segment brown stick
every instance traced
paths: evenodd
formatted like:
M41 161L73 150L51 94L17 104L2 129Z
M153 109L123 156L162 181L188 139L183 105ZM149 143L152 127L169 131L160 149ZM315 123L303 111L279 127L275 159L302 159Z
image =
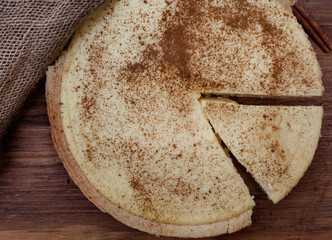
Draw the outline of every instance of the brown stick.
M330 50L325 43L320 37L318 34L310 24L301 14L297 9L296 7L292 7L292 10L294 14L297 18L300 23L301 23L303 27L311 38L316 42L325 53L329 53L330 51Z
M302 6L297 3L294 6L298 11L309 23L317 33L324 42L329 49L330 50L332 50L332 42L331 40L319 25L313 18Z

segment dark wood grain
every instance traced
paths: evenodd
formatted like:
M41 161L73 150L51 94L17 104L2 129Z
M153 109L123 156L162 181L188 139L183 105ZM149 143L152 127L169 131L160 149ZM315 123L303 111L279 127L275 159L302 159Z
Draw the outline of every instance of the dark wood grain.
M59 159L52 144L46 106L44 90L45 80L42 80L38 86L33 91L18 117L9 130L3 145L3 158L0 162L0 239L167 239L162 237L157 238L130 228L118 222L108 215L104 214L88 201L70 179ZM309 100L305 99L295 101L284 99L277 100L277 104L297 104L306 105L310 104L319 105L323 104L325 112L321 139L313 163L301 181L287 197L276 205L271 202L254 181L236 161L235 163L248 186L251 193L255 195L256 205L253 216L253 225L235 234L219 237L226 240L237 239L257 240L261 239L314 240L332 240L332 59L331 54L326 55L314 44L315 49L324 74L325 93L323 97ZM307 0L300 2L321 25L328 35L332 38L332 0ZM250 103L256 103L254 99L241 100ZM270 103L269 99L263 103Z

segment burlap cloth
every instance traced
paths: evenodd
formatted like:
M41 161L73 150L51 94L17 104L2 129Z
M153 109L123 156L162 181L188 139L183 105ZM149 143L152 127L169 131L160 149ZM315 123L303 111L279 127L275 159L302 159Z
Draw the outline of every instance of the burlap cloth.
M44 75L47 68L61 52L81 20L98 5L104 1L101 0L14 0L1 0L0 3L0 141L11 120L21 106L30 91L33 87Z

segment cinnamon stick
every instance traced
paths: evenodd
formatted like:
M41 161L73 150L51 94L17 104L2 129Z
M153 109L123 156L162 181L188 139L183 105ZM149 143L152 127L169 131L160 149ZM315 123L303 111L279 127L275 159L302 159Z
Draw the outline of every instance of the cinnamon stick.
M298 11L309 23L317 33L324 42L331 52L332 48L332 42L331 40L319 25L313 18L302 6L297 3L294 6Z
M296 17L308 34L320 47L325 53L329 53L331 51L324 41L322 39L318 34L311 24L310 24L308 20L304 18L304 17L297 9L294 4L294 7L292 7L292 10L294 14Z

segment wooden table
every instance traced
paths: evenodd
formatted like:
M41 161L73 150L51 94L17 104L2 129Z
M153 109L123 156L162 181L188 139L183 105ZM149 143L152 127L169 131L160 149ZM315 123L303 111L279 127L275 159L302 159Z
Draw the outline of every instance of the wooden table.
M0 162L0 239L167 239L162 237L158 238L130 228L118 222L110 216L101 212L90 202L83 195L71 180L61 163L53 146L50 133L50 127L46 111L45 92L45 80L42 80L32 92L17 118L9 130L3 146L3 158ZM267 199L266 195L248 174L236 162L236 165L248 186L251 193L255 195L256 205L253 216L253 225L235 234L219 237L219 239L254 239L323 240L332 239L332 59L331 54L326 55L314 44L324 75L323 79L325 88L325 93L323 98L314 99L315 104L324 104L325 113L321 139L313 162L305 175L289 196L276 205ZM299 2L313 15L330 37L332 37L332 0L304 0Z

